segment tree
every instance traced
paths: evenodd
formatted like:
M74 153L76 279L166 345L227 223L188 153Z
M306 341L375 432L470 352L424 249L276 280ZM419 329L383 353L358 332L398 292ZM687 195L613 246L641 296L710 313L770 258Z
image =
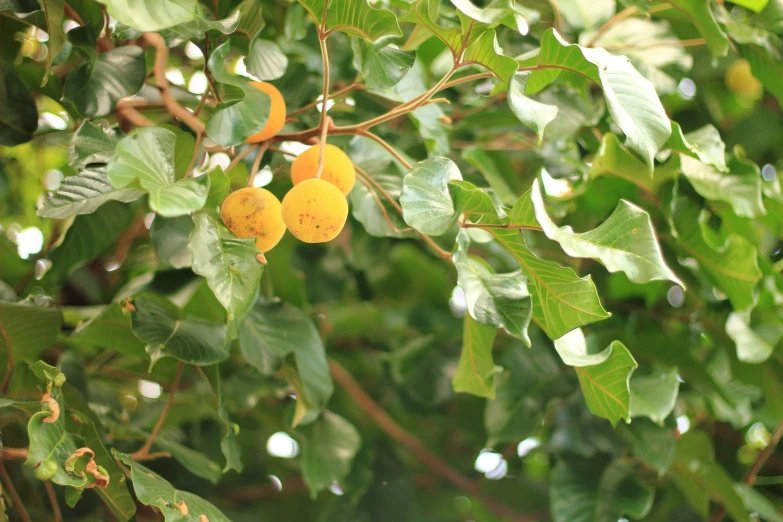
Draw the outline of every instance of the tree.
M780 521L783 418L783 193L780 188L783 82L783 1L769 0L644 2L604 0L391 1L368 4L366 0L156 0L0 0L0 369L0 520L21 521L436 521ZM230 206L227 197L248 186L258 198L251 209ZM299 230L306 212L317 212L334 233ZM290 203L292 161L306 150L293 181L312 199ZM262 207L261 220L236 224Z

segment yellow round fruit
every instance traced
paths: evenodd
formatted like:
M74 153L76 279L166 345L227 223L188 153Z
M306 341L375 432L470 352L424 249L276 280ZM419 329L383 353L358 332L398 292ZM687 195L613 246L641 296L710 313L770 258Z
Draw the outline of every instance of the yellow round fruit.
M741 95L747 96L756 99L762 96L763 90L762 84L753 76L749 62L744 59L738 59L731 63L726 70L725 75L725 82L729 89Z
M350 192L355 184L356 174L355 167L348 155L336 146L327 143L324 152L324 167L320 178L336 186L346 197ZM320 157L320 145L314 145L298 156L292 163L291 169L292 183L296 185L307 179L315 178L318 169Z
M318 243L330 241L338 235L346 223L348 212L348 204L344 195L333 185L322 179L308 179L294 186L285 196L282 203L282 218L290 232L300 240L307 243Z
M266 252L272 249L281 239L286 231L281 214L281 204L274 194L265 189L248 187L232 192L223 202L220 211L221 220L237 237L244 238L257 237L256 244L259 251Z
M270 99L270 111L266 125L261 131L246 139L245 143L259 143L265 141L278 134L285 124L286 116L286 105L282 95L278 89L270 83L264 82L249 82L255 87L269 95Z

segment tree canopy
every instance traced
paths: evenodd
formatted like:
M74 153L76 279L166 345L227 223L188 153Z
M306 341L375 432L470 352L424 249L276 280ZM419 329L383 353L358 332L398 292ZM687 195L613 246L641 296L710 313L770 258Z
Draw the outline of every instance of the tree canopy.
M0 0L0 522L194 521L411 522L572 522L783 521L783 347L783 154L783 0L490 0L154 0Z

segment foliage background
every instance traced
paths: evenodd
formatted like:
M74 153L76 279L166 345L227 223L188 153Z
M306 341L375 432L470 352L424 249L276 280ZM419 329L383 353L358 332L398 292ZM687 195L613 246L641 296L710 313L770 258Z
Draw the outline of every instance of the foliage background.
M0 0L0 366L8 368L0 399L2 520L219 520L384 521L522 520L587 521L781 520L783 459L774 449L783 432L783 370L781 366L783 195L780 189L783 81L783 4L780 0L728 2L576 0L474 3L394 0L369 6L362 0L331 0L322 25L323 2L142 0ZM361 170L345 232L329 245L303 245L289 235L258 264L252 241L232 238L213 213L228 191L254 182L282 197L290 187L290 156L319 136L324 119L312 103L323 91L322 38L328 50L331 94L329 141L344 148ZM240 145L267 120L269 97L247 86L243 70L279 87L294 118L280 136L261 147ZM77 447L90 447L110 486L94 485L97 476L67 462ZM371 132L362 122L387 115Z

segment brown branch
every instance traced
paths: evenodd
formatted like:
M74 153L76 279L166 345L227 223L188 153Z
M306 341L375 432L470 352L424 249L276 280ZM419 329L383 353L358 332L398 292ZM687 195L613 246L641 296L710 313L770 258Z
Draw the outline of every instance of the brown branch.
M26 460L28 457L28 448L14 448L0 447L0 459L9 460Z
M241 160L257 147L250 146L235 156L227 167L225 172L228 172L234 168Z
M63 522L63 518L54 488L49 480L45 480L44 484L52 509L54 520L54 522Z
M138 111L129 101L120 100L116 105L115 109L119 117L135 127L142 127L155 126L156 124Z
M157 436L160 431L173 404L176 393L180 383L184 368L185 362L180 362L177 369L174 381L169 391L169 396L162 412L156 424L143 446L136 452L129 456L134 460L143 460L148 459L151 455L149 452Z
M318 32L320 49L323 62L323 91L322 98L323 102L321 110L320 121L320 136L319 161L316 173L315 178L320 179L324 169L325 157L325 152L327 141L327 135L330 123L327 116L330 81L330 70L328 54L328 50L326 44L326 36L324 32L326 21L326 13L328 2L325 1L321 27Z
M252 165L250 173L248 180L247 187L253 187L255 177L259 170L261 161L269 145L269 141L264 141L258 145L257 150L257 154Z
M501 502L487 496L480 491L480 485L476 482L463 475L439 457L431 452L415 437L406 431L389 416L384 409L369 396L344 368L331 359L329 363L330 372L335 381L349 394L354 403L390 437L411 451L424 466L431 471L467 493L479 499L499 516L511 521L526 522L533 520L538 517L519 514Z
M204 123L196 116L179 103L171 93L169 84L165 74L169 55L169 51L161 34L149 32L143 35L141 40L154 47L156 52L153 70L161 96L163 102L166 106L171 115L181 120L197 133L205 133L205 128Z
M762 469L766 463L773 454L777 445L783 437L783 420L781 420L772 435L770 441L767 445L758 455L744 477L743 481L746 485L751 486L755 484L758 474ZM710 519L710 522L720 522L724 518L726 511L725 506L721 505L716 510Z
M5 489L9 494L12 500L14 509L16 511L23 522L31 522L31 519L23 504L21 499L3 464L2 460L0 460L0 479Z
M408 232L413 230L412 226L404 229L399 229L395 226L390 217L383 203L379 198L373 189L373 187L364 179L360 176L357 180L364 185L373 198L376 204L381 211L387 223L392 230L396 233L403 233Z

